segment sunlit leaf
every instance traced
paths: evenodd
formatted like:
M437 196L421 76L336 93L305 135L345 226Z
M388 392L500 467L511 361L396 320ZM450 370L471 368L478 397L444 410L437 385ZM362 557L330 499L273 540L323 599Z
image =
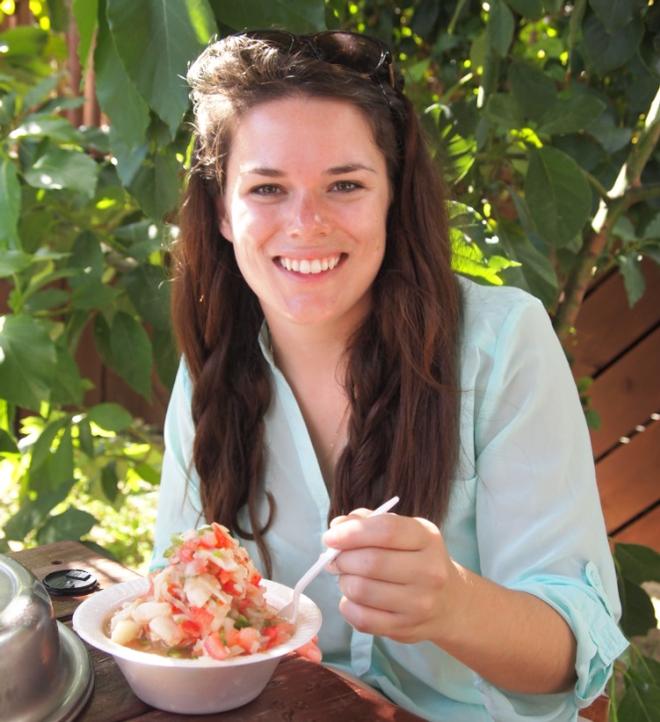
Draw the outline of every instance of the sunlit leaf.
M590 186L584 175L575 161L559 150L549 147L545 147L530 152L530 159L525 184L526 199L529 209L539 233L549 245L559 247L565 246L572 241L587 221L591 212L592 195Z
M105 17L105 2L101 2L101 11L95 50L95 59L96 87L100 105L112 121L112 133L120 138L128 147L136 147L143 143L149 122L149 108L127 73L119 56Z
M639 47L643 32L642 22L636 19L626 25L618 26L611 31L607 30L598 17L594 14L587 18L583 28L585 49L589 62L598 74L604 75L618 68L631 59Z
M77 191L91 198L94 194L97 180L98 167L95 161L84 153L57 147L51 147L38 159L34 165L25 171L24 176L27 182L34 187L50 190L68 189Z
M101 403L89 409L87 418L103 429L110 431L119 432L130 427L133 422L133 418L129 412L117 403Z
M37 541L41 545L67 540L72 540L76 541L89 532L96 523L96 518L87 512L70 507L64 512L55 516L51 516L37 533Z
M490 4L490 12L487 29L489 45L494 52L500 57L506 57L513 38L514 28L514 18L510 10L504 2L504 0L492 0Z
M57 368L57 358L55 346L43 325L27 315L12 315L0 317L0 397L29 409L38 409L41 402L50 400L51 379Z
M196 57L217 29L212 12L206 0L188 0L184 2L163 2L159 0L111 0L107 5L107 19L118 54L127 73L145 100L167 124L173 137L188 106L188 89L184 80L188 64Z
M271 0L265 4L262 0L209 0L219 21L237 30L273 27L283 27L293 32L311 32L325 29L325 12L323 0Z
M79 40L77 50L80 64L83 71L87 67L87 63L92 42L98 23L97 19L98 15L98 0L72 0L71 8L74 16L78 32Z
M11 249L16 250L20 248L17 226L21 209L21 193L15 163L0 153L0 250ZM4 253L0 253L0 275L2 275L3 257Z
M114 316L111 328L110 345L113 364L113 368L130 386L147 399L151 397L151 374L153 359L151 342L144 328L133 317L126 313L120 312Z
M631 308L637 303L644 293L646 284L637 252L622 254L617 255L616 260L623 277L628 303Z

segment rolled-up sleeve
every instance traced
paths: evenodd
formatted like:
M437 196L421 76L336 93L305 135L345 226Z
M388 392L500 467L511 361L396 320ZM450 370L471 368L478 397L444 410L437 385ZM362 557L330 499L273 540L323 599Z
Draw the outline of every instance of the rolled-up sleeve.
M568 364L542 304L526 294L515 304L499 330L494 348L487 365L488 373L475 428L475 442L477 473L476 526L482 575L506 587L533 594L554 608L567 621L577 640L576 672L577 681L573 692L565 694L527 696L504 693L481 680L478 685L491 716L497 720L574 720L575 710L588 705L602 691L612 671L612 663L628 646L616 623L621 613L615 574L600 505L589 437L581 405Z
M163 554L170 545L172 536L188 529L197 527L204 520L199 499L199 484L197 475L192 464L192 449L194 437L194 426L191 413L191 382L183 358L180 363L167 410L164 431L164 441L165 449L160 484L154 548L150 565L152 571L167 564Z

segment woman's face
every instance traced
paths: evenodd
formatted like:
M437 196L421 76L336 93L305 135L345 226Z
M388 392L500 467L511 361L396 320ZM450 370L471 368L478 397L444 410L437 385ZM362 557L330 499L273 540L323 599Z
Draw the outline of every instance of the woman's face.
M258 297L272 331L284 324L329 324L350 332L360 323L369 309L372 283L383 261L390 188L384 155L376 145L371 128L359 110L346 101L305 97L294 97L265 102L248 111L235 127L226 172L226 189L219 212L222 234L233 244L236 260L245 280Z

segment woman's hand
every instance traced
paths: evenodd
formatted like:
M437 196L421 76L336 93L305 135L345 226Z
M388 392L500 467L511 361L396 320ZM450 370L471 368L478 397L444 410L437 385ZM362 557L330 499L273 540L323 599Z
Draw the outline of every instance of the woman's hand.
M329 571L340 574L339 585L343 595L338 608L350 624L360 631L407 643L429 640L440 643L446 630L450 628L455 602L455 596L462 582L459 572L449 556L438 527L428 520L390 514L368 517L369 511L360 509L347 516L335 518L323 538L324 544L343 551L329 567Z
M318 636L314 636L309 642L293 651L297 654L306 659L315 663L320 663L322 659L322 654L320 649L318 646Z

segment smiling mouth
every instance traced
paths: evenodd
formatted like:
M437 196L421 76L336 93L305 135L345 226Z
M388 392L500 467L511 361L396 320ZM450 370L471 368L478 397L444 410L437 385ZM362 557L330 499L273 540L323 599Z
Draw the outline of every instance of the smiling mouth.
M277 263L286 270L306 275L314 275L333 270L344 258L346 254L336 254L329 257L309 259L296 259L280 256L275 259Z

